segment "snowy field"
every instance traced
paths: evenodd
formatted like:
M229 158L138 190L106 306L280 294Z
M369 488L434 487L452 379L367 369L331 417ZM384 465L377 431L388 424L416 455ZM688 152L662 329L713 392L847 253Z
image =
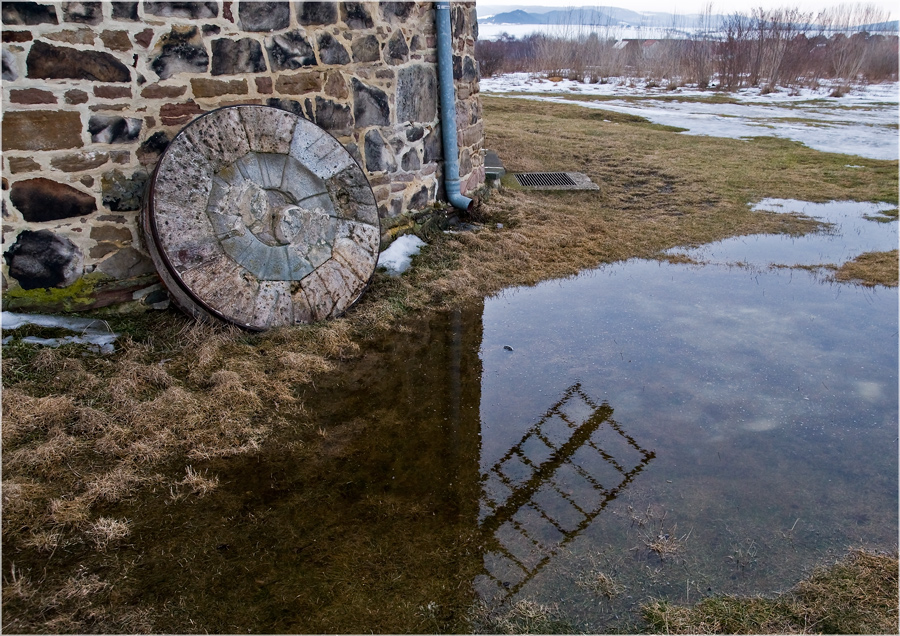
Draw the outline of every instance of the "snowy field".
M586 107L640 115L655 123L687 129L684 134L739 138L771 136L795 140L817 150L885 160L898 159L898 129L900 86L896 82L854 88L842 98L830 97L831 87L825 86L819 89L782 89L764 96L759 89L744 89L731 93L721 93L684 87L671 91L661 88L647 88L644 81L612 78L607 84L589 84L566 80L554 82L526 73L516 73L481 80L481 92L485 94L519 96L534 100L576 104ZM697 99L717 95L731 97L735 103L714 103ZM578 96L603 96L614 99L577 101ZM525 92L543 95L516 95Z

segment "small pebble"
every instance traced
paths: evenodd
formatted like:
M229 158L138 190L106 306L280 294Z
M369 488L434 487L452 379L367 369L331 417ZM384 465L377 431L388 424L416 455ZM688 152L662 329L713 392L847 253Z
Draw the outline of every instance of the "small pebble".
M507 351L514 351L513 347L512 347L508 345L504 345L503 349Z

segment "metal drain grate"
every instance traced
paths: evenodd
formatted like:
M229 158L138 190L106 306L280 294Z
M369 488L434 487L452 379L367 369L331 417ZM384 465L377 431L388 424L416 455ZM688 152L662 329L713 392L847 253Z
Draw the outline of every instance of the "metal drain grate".
M514 174L520 185L528 187L568 186L576 186L575 181L566 173L557 172L553 173L547 173L540 172L536 173L526 173Z
M517 173L513 175L520 186L524 188L551 190L599 190L598 186L591 181L589 177L581 173L569 172L534 172L530 173Z

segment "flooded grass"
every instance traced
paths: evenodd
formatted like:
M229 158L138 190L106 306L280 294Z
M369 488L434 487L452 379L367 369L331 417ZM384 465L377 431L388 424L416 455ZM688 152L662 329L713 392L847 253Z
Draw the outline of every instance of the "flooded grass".
M898 284L898 249L887 252L872 252L863 254L841 266L835 273L835 279L844 282L853 282L869 286L882 285L896 288Z
M559 592L541 599L522 596L478 614L473 581L485 572L485 545L498 545L480 526L483 473L521 438L505 446L481 428L501 411L509 424L533 426L573 385L492 390L489 381L500 370L485 343L484 298L511 286L531 285L632 258L663 258L670 278L704 271L698 260L660 254L665 249L760 233L800 234L823 227L815 218L753 210L747 205L768 196L896 202L897 164L853 158L867 169L846 169L847 157L817 153L787 141L687 138L627 121L607 122L576 106L543 104L524 120L520 103L487 98L488 142L514 170L583 170L602 190L574 193L501 192L480 203L478 232L433 236L411 270L397 279L378 273L363 301L343 318L321 325L254 334L194 324L172 311L138 317L106 316L112 330L121 334L116 353L104 357L75 344L45 350L15 339L3 351L3 626L9 632L351 632L580 631L589 623L627 631L637 624L640 600L655 594L682 601L687 567L690 597L725 563L738 593L778 589L813 564L865 537L875 545L896 534L896 516L860 500L848 508L851 481L824 496L822 518L792 526L799 514L787 504L779 507L777 523L761 514L741 530L697 515L725 492L739 493L748 506L762 506L773 483L728 483L725 491L683 489L668 465L697 430L654 432L630 388L615 398L593 384L583 389L596 408L579 398L560 405L558 421L586 423L580 434L613 457L631 481L606 462L590 461L595 481L618 479L602 492L571 480L565 495L588 506L607 500L583 534L549 554L537 587ZM584 450L559 438L569 460L548 463L533 436L520 449L516 471L543 465L548 476L572 469ZM569 358L550 332L537 328L545 362L588 379L589 359ZM765 561L773 546L813 541L815 524L832 535L798 560ZM880 378L858 377L852 389L878 405L891 397ZM503 366L535 354L505 333L496 341ZM757 413L742 420L745 436L774 429L774 413ZM537 480L522 500L561 506ZM839 503L856 534L840 531L826 516ZM709 446L696 479L711 481L711 459L728 448ZM747 406L714 399L706 409L722 414ZM589 536L613 538L616 549L600 554ZM530 520L511 507L504 533ZM663 387L684 364L676 360L656 382ZM632 524L628 507L652 514L652 520ZM870 489L890 490L874 465ZM626 350L613 343L607 353L627 366ZM607 383L638 371L612 368ZM672 447L669 456L648 453Z
M723 596L707 598L691 607L677 606L665 601L655 601L643 607L644 615L653 632L669 634L729 634L762 633L798 634L817 633L841 634L852 633L891 634L897 631L898 564L896 555L853 551L849 556L832 566L819 569L791 590L774 598Z

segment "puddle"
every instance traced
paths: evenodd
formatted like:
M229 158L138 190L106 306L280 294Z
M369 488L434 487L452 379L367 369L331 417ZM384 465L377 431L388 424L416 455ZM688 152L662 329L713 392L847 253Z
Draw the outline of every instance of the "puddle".
M814 203L785 199L764 199L752 209L784 213L793 213L814 218L829 225L823 231L796 237L785 235L756 235L736 237L691 249L677 248L666 252L670 254L682 254L706 263L723 264L741 263L753 267L765 268L774 265L794 266L835 264L839 265L869 251L890 251L898 247L898 231L896 222L883 223L877 220L882 212L897 208L893 205L882 203L862 203L850 201L834 201L826 203Z
M193 467L219 477L219 487L203 499L172 499L163 491L101 512L134 520L128 544L112 554L60 551L55 557L59 571L85 564L119 576L122 602L153 605L157 632L466 632L476 606L501 614L522 598L555 607L565 628L586 632L635 631L641 603L653 596L687 603L713 593L767 594L788 588L813 568L856 547L896 550L898 529L898 347L897 290L821 283L808 273L634 260L529 288L516 288L462 311L411 321L406 332L391 334L302 396L310 417L258 455L216 459ZM474 628L495 631L484 613ZM739 258L722 247L723 263Z

